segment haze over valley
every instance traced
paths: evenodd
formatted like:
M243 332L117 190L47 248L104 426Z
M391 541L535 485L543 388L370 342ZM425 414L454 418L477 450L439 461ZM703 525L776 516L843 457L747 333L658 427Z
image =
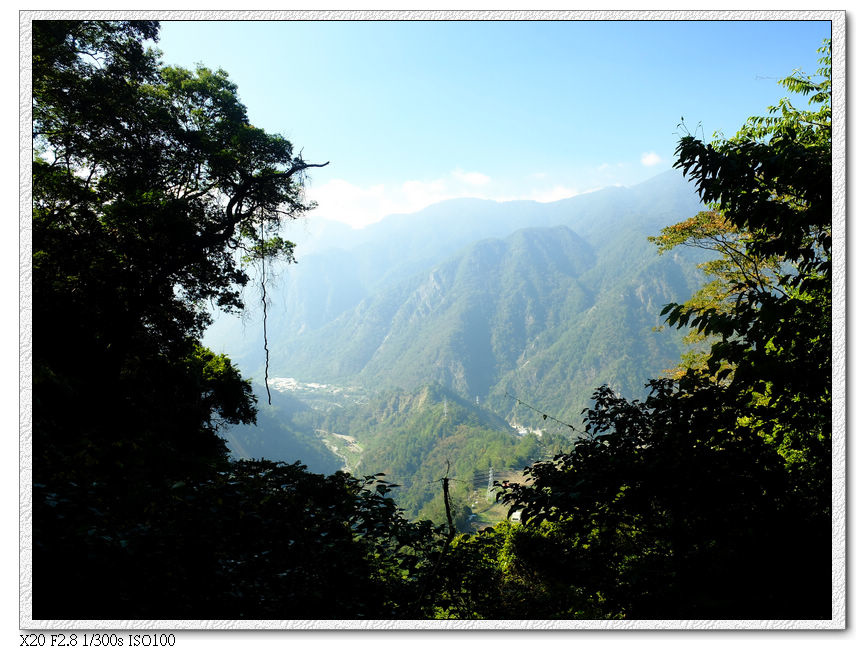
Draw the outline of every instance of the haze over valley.
M687 299L703 279L694 264L707 256L687 250L661 256L647 237L701 209L697 195L679 173L671 170L633 187L612 187L554 202L453 200L431 206L416 214L391 216L360 230L329 222L313 235L314 216L287 225L287 237L297 240L296 264L281 266L267 290L268 373L274 406L268 407L264 386L265 360L260 296L253 285L246 292L247 311L242 318L220 314L204 340L214 350L227 353L256 384L260 410L259 425L233 427L226 439L236 456L305 462L313 471L375 469L398 473L397 499L419 481L427 483L446 467L431 467L422 475L391 458L413 433L376 452L376 466L367 448L376 437L395 435L395 425L369 407L371 400L414 395L432 387L437 400L422 400L428 419L440 419L441 438L447 438L460 423L453 420L454 406L460 399L477 419L495 419L499 425L480 429L514 447L520 444L519 429L544 431L559 451L576 437L595 388L606 383L628 398L643 397L647 380L676 365L684 349L679 331L661 327L660 310L668 303ZM470 453L465 439L452 446L448 455L434 451L440 440L416 450L418 461L471 465L474 473L496 464L488 457L459 460ZM495 459L513 468L550 453L536 440L530 452ZM575 426L575 430L543 421L539 413L519 404L518 399ZM442 404L450 396L452 421L445 423ZM353 439L349 461L339 450L348 446L340 435ZM374 428L352 426L357 418ZM425 504L407 504L414 514ZM338 412L338 423L324 426Z

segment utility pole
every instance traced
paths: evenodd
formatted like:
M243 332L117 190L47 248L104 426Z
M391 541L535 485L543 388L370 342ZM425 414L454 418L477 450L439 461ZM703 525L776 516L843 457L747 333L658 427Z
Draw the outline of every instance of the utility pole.
M449 530L448 538L449 542L455 535L455 530L452 518L449 501L448 484L449 479L445 476L442 481L443 492L446 516Z
M449 480L448 476L449 472L449 459L448 462L448 469L446 473L446 476L441 479L442 482L445 511L449 530L448 541L450 541L455 535L455 530L452 519L449 498Z
M490 503L494 500L494 488L493 469L491 465L489 469L488 488L488 493L487 498Z
M448 524L448 535L434 567L431 573L423 582L424 584L420 590L420 594L414 604L413 609L418 612L418 618L427 594L429 587L436 578L443 561L450 550L450 545L456 533L453 523L450 509L449 496L449 470L450 462L448 459L446 476L440 479L442 483L446 516Z

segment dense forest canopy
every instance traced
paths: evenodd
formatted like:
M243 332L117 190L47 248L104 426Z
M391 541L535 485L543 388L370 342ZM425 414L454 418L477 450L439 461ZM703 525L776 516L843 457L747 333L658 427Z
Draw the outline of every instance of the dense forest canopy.
M299 464L230 460L220 433L224 425L255 421L253 390L229 359L200 344L211 306L230 311L242 308L240 289L272 259L292 259L293 245L279 236L280 224L314 208L303 196L303 180L310 167L289 141L253 126L225 71L164 66L148 43L158 40L159 25L152 21L33 21L33 619L656 618L814 619L831 617L831 48L824 44L815 78L798 73L782 81L783 88L809 101L806 108L784 99L765 117L750 118L733 138L705 142L686 132L678 143L676 167L694 181L708 210L664 230L653 239L662 252L684 244L713 249L720 256L705 267L710 283L690 301L665 307L668 325L692 330L709 348L684 360L673 376L650 381L648 398L627 401L606 386L597 389L580 437L568 452L526 468L526 482L503 484L502 500L518 518L472 534L456 534L447 480L428 467L426 491L442 490L446 524L408 520L389 495L394 485L374 464L376 448L362 463L363 476L312 474ZM450 433L439 425L436 405L400 418L401 435L447 459L447 446L460 436L514 461L529 462L539 443L532 438L507 442L468 420ZM471 408L452 400L452 418ZM402 443L383 434L378 448ZM400 463L414 462L407 442Z

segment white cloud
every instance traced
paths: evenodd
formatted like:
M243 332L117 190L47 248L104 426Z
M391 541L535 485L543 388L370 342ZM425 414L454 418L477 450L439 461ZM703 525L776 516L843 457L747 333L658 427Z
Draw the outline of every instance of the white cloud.
M557 201L583 193L575 189L558 185L550 189L538 190L533 191L529 198L532 200L544 203Z
M591 193L607 187L608 183L606 185L594 187L584 190L580 190L559 185L549 188L535 189L521 194L503 195L492 197L486 197L499 202L528 200L543 203L557 201L573 197L578 195Z
M648 152L642 154L641 159L641 163L645 166L653 166L658 164L661 162L661 158L654 152Z
M491 180L490 177L479 172L465 172L460 169L452 171L452 176L461 182L467 184L474 186L479 186L488 184Z
M433 204L450 199L467 197L492 198L483 188L491 183L491 178L479 172L468 172L457 168L445 177L431 180L409 180L399 184L382 184L367 186L356 185L342 179L333 179L321 185L311 185L306 191L308 198L317 201L318 207L314 213L315 217L343 222L355 228L361 228L378 221L390 214L413 213Z
M458 191L450 188L446 179L435 179L431 181L410 180L398 185L388 185L380 184L369 186L356 185L342 179L333 179L321 185L308 187L306 193L308 198L317 202L318 206L312 216L342 222L356 228L362 228L378 221L391 214L416 212L428 206L448 199L466 196L476 196L478 192Z
M310 216L317 218L339 221L355 228L362 228L378 221L391 214L410 214L421 210L433 204L454 198L477 198L499 201L528 200L540 202L552 202L594 191L601 188L581 189L560 184L552 185L543 182L543 175L532 175L536 183L508 184L494 184L491 178L479 172L468 172L458 169L438 179L426 180L409 180L399 184L356 185L344 179L334 179L319 185L313 184L307 188L307 198L317 201L318 207Z
M404 182L401 187L400 192L394 199L398 204L407 206L400 212L414 212L427 206L453 197L453 193L448 191L446 182L441 179L430 181L418 181L412 180Z
M307 197L317 202L318 206L312 215L316 217L343 222L357 228L365 226L378 220L383 216L380 212L382 206L389 203L388 193L384 185L376 185L365 187L358 186L341 179L333 179L321 185L312 185L307 188L306 193Z

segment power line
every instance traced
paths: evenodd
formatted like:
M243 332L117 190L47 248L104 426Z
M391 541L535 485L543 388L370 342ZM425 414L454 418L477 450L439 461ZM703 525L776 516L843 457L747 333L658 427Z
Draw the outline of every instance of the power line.
M505 391L505 395L513 399L518 403L540 414L544 420L551 420L569 428L576 433L577 429L571 424L562 421L542 411L512 395Z

